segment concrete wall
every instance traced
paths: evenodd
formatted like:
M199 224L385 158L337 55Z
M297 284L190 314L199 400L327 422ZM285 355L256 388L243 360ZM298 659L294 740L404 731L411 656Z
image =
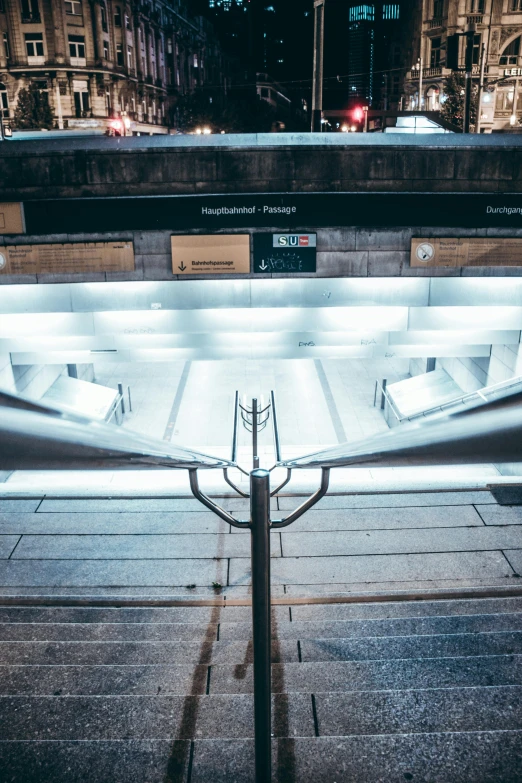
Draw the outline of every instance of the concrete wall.
M516 135L500 139L450 135L429 139L413 136L399 138L377 134L355 134L348 140L344 134L262 134L256 135L209 137L201 140L190 137L97 138L15 142L3 145L0 151L0 176L4 201L36 198L206 193L242 193L354 191L465 192L522 192L522 146Z
M522 276L522 267L411 268L409 263L411 240L413 236L461 236L522 237L522 228L506 229L497 228L483 229L440 227L381 229L336 227L315 229L313 225L306 225L301 230L317 233L317 272L313 274L300 274L299 277L486 277ZM175 231L125 231L116 233L37 235L15 235L0 238L0 244L19 245L23 244L112 241L124 240L134 242L135 268L133 272L117 273L22 275L0 275L0 285L40 283L127 281L140 280L240 279L269 277L281 278L297 276L290 274L261 275L257 274L180 276L172 273L170 238ZM225 233L261 233L281 231L276 227L229 230Z

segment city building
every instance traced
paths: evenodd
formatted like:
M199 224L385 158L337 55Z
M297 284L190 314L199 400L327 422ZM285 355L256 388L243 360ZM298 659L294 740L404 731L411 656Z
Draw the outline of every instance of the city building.
M480 95L479 132L503 131L520 125L522 114L522 0L422 0L418 5L418 23L414 32L411 68L406 75L404 94L404 108L438 110L444 102L447 79L454 71L465 72L465 38L462 34L474 27L473 52L473 81L478 87L483 57L484 75L484 88ZM422 83L421 104L419 108L419 80L422 59Z
M204 86L220 86L223 78L223 57L211 24L205 18L191 15L184 0L138 2L129 0L0 0L0 103L3 119L13 121L20 91L34 85L47 96L58 128L106 129L111 127L115 118L124 118L129 133L166 133L176 125L176 103L179 96Z
M371 108L388 109L397 108L400 100L404 72L403 66L404 31L412 5L401 0L395 3L384 0L368 3L363 3L352 0L345 3L326 3L325 14L325 73L327 77L325 82L324 105L326 109L339 109L367 105Z

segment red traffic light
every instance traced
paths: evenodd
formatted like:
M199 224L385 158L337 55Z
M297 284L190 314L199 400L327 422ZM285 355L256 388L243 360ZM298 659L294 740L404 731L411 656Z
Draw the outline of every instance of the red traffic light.
M364 117L364 112L362 107L355 107L352 112L352 116L354 121L357 122L362 122Z

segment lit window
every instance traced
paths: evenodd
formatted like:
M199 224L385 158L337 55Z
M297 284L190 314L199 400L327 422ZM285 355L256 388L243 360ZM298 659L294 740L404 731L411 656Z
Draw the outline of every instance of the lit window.
M400 15L400 8L399 4L390 4L383 6L383 20L395 20L399 19Z
M375 21L375 5L359 5L349 9L349 22L368 21Z
M28 58L36 58L34 57L44 58L43 35L42 33L27 33L25 35L26 51Z

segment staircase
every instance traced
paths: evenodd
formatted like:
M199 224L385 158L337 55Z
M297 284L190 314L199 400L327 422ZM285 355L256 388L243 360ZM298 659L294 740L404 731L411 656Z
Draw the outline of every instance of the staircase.
M515 783L522 780L522 597L397 602L278 605L273 608L273 687L274 779L282 783L405 783ZM118 606L0 606L0 782L5 783L249 783L253 782L253 715L250 608L246 606Z

